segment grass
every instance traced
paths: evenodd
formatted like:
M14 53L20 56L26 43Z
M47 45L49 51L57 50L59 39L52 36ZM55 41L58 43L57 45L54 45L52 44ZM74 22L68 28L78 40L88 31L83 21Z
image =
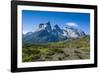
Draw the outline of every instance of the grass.
M87 52L89 56L90 51L90 37L88 36L84 36L86 37L82 37L77 39L72 39L59 42L53 42L45 44L27 44L23 45L22 54L22 61L25 62L41 61L48 61L63 60L70 60L71 58L71 56L73 56L73 60L74 59L85 59L85 56L86 55L87 56L87 54ZM82 52L73 51L75 50L73 49L81 50ZM80 53L81 53L83 52L86 53L81 56ZM80 58L75 58L74 56L75 55L77 56ZM72 55L71 54L73 54L74 52L74 55ZM84 55L84 57L82 57L83 55ZM86 57L86 60L87 58L87 57ZM88 60L89 58L88 56L88 58Z

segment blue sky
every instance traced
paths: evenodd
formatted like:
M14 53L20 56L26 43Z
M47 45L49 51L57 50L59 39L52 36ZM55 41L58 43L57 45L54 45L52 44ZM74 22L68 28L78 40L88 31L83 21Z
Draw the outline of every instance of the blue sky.
M50 21L52 27L56 24L57 24L62 28L66 27L67 26L71 26L82 30L86 33L89 34L90 32L90 14L86 13L82 13L68 12L52 12L48 11L50 12L46 11L37 11L27 10L23 10L22 13L22 19L23 29L23 33L31 32L32 31L33 32L37 29L39 24L42 23L48 23L46 22Z

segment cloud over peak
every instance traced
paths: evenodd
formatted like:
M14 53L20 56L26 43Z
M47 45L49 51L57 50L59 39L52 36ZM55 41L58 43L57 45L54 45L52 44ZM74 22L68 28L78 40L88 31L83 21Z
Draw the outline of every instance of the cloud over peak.
M69 22L65 24L68 26L71 27L78 27L78 24L74 22Z

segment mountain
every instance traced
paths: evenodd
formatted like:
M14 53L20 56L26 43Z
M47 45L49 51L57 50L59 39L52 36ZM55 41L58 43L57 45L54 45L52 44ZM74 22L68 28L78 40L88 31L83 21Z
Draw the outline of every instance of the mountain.
M64 33L70 38L77 38L81 36L84 36L86 34L82 31L71 27L67 27L64 29Z
M31 44L36 43L43 43L56 42L66 40L73 38L80 38L81 36L85 36L85 33L82 31L78 29L70 27L65 27L65 29L61 29L57 24L55 25L54 26L52 29L51 24L50 22L46 22L48 23L43 23L39 24L38 29L34 32L29 32L23 35L23 42L24 44L29 43L33 43Z
M35 31L47 30L49 32L53 31L52 30L50 23L51 22L48 22L44 24L43 23L39 24L39 26L37 30Z
M30 35L29 36L27 35L28 34L24 35L28 37L23 37L23 42L26 43L43 43L54 42L58 41L56 35L55 37L52 33L52 29L50 23L51 22L48 22L44 24L42 23L43 24L39 24L39 26L37 30Z
M57 41L62 41L67 39L67 36L62 35L64 34L62 29L56 24L53 29L52 32L53 35L56 36Z

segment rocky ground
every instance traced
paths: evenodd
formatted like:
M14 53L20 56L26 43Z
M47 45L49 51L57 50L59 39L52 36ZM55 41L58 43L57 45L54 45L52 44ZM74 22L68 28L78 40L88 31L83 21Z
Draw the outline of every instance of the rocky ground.
M61 51L53 53L52 52L47 54L42 54L39 59L35 60L36 61L53 61L66 60L72 60L85 59L89 59L90 58L90 54L88 50L87 52L83 50L78 48L79 49L69 48L65 49L67 48L63 48Z

